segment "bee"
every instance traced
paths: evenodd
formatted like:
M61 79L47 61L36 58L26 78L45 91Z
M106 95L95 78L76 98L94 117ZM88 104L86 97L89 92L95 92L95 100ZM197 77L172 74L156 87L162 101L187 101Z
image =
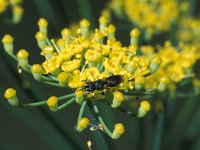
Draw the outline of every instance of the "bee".
M118 85L124 81L123 77L120 75L114 75L110 76L104 79L99 79L95 81L91 82L91 81L84 83L86 84L82 87L81 88L80 90L82 90L89 94L89 93L93 93L96 90L101 91L101 94L104 94L104 90L106 89L110 90L109 89Z

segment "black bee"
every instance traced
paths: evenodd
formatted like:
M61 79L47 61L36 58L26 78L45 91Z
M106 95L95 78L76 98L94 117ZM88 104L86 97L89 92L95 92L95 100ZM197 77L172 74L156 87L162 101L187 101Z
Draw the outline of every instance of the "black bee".
M92 81L86 82L86 83L80 90L86 91L86 93L91 93L95 91L96 90L101 91L102 94L104 94L104 91L102 90L107 89L111 89L109 88L114 87L118 85L124 81L121 75L113 75L111 76L110 76L104 79L99 79L95 81L91 82Z

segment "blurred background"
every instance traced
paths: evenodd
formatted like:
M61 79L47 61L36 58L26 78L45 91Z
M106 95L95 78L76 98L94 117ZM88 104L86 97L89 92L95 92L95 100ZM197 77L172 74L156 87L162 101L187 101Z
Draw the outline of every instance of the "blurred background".
M200 150L200 120L199 116L200 112L199 97L196 97L190 100L183 98L166 103L171 106L166 112L165 116L161 117L154 112L150 112L147 116L142 119L138 119L113 109L105 105L100 106L102 114L111 129L115 123L122 121L126 127L126 133L118 140L112 140L106 135L98 131L89 131L89 129L81 133L75 132L75 126L79 109L79 105L73 104L68 108L55 113L49 111L48 107L26 108L18 108L10 106L5 99L3 95L6 88L12 87L16 89L21 101L26 102L32 102L41 101L46 99L53 94L56 95L62 95L69 92L62 88L48 86L35 81L30 74L23 72L20 75L17 71L17 64L5 53L2 44L0 46L0 101L0 150L55 150L82 150L87 149L87 141L92 141L92 149L97 150L104 150L108 149L121 150L121 149L128 150L134 149L141 150L147 150L156 149L154 145L157 141L161 145L157 149L184 150ZM48 29L48 36L52 38L60 36L60 32L63 28L75 23L79 22L82 18L86 18L90 20L92 28L98 27L98 20L102 10L107 6L108 0L95 1L93 0L23 0L22 6L24 10L24 14L22 20L17 24L9 24L4 22L5 18L11 18L12 12L9 10L0 16L0 37L6 34L11 34L14 38L14 46L16 51L23 48L28 50L30 55L30 64L36 63L40 63L45 60L40 56L40 50L35 39L35 34L38 30L37 22L39 18L43 17L47 19L49 24ZM112 23L116 25L117 31L117 39L125 45L129 44L129 31L133 28L127 20L121 20L113 16ZM154 41L145 41L140 43L156 43L163 44L167 37L167 33L162 33L157 39L155 35ZM196 0L194 11L194 15L198 17L200 12L200 3ZM162 127L159 131L161 135L158 139L155 138L156 126ZM157 122L157 119L162 119L160 126Z

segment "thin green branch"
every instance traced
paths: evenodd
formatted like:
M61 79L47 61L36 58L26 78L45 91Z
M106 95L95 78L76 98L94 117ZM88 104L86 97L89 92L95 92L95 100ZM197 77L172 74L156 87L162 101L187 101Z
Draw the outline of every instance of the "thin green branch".
M20 105L19 107L35 107L45 105L47 102L47 100L45 100L43 101L37 102L25 104ZM64 100L68 98L74 97L76 95L73 93L71 94L66 95L59 97L58 96L58 101Z
M99 123L103 125L103 128L106 134L110 136L112 139L112 133L108 128L104 122L102 118L99 113L98 107L94 104L93 105L93 109L97 116L98 116L98 121L101 122Z
M80 107L77 123L82 117L85 109L86 103L87 105L87 100L83 100L82 104L81 105L81 109Z
M58 107L58 110L61 110L65 108L71 104L75 101L75 98L71 98L71 99Z
M158 116L156 124L155 132L153 144L153 149L151 150L160 150L161 148L161 141L163 129L164 121L164 113L162 112L161 111L158 115Z
M41 80L42 83L54 86L63 88L64 87L59 84L54 82L42 81Z

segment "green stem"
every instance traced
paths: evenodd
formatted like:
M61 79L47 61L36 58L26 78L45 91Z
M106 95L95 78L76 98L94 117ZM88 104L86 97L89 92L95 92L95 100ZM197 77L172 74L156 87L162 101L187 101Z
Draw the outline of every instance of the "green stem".
M164 114L162 111L159 115L158 113L158 116L156 124L154 139L153 145L153 149L151 150L160 150L161 148L161 140L163 128L164 122Z
M81 105L81 109L80 107L77 123L82 117L85 109L86 103L87 105L87 100L83 100L82 104Z
M71 99L58 107L58 110L61 110L68 106L75 101L75 98L71 98Z
M112 133L108 128L104 122L102 118L99 113L99 111L96 105L94 104L93 103L93 108L95 113L97 114L98 118L98 119L101 125L102 123L103 127L103 128L106 134L109 135L112 139Z
M56 78L52 76L46 77L47 76L42 76L42 80L47 81L57 81L57 79ZM28 64L27 68L23 68L23 70L31 74L32 74L31 70L31 66L29 65ZM18 61L18 60L17 56L12 53L8 55L12 57L10 58L13 58L17 63Z
M45 100L43 101L37 102L25 104L20 105L19 107L35 107L45 105L47 102L47 100ZM73 93L71 94L69 94L64 96L58 97L58 101L59 101L69 98L73 97L76 95Z
M40 81L43 83L54 86L63 88L60 84L52 82L44 81Z

